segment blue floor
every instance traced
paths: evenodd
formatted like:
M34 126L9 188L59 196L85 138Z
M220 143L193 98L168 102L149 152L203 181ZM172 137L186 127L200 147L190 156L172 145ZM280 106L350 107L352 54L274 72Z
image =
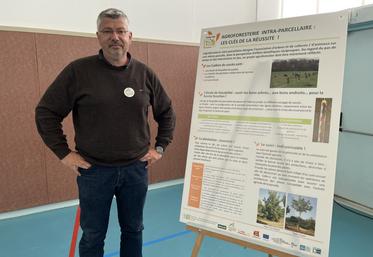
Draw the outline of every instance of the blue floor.
M76 208L71 207L0 221L0 257L68 257L71 237ZM185 230L185 224L178 222L182 192L182 185L168 187L149 191L145 209L144 253L144 257L190 257L196 235L193 233ZM329 257L373 257L373 220L359 216L346 210L335 204L333 214L332 232ZM206 238L203 243L198 257L263 257L269 255L210 238ZM109 229L105 247L105 257L118 257L119 235L119 229L117 224L115 202L114 200Z

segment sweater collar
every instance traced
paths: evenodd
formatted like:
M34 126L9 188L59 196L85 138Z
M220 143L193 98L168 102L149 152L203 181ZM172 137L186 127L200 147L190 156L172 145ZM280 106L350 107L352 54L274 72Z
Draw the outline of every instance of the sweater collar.
M104 56L102 49L99 50L98 59L107 65L112 69L119 70L123 70L127 69L128 66L131 65L132 61L132 57L130 53L128 52L127 51L128 64L127 64L123 66L114 66L108 61L107 60Z

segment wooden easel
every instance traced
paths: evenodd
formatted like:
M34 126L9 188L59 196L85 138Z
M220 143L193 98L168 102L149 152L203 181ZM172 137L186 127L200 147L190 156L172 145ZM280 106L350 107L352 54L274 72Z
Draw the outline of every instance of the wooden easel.
M268 257L272 257L276 256L281 257L299 257L297 256L286 253L266 247L258 245L241 240L227 236L216 233L195 227L193 226L187 225L186 227L187 229L197 233L198 235L194 245L191 257L197 257L204 237L207 236L215 238L236 244L237 244L246 248L254 249L255 250L264 252L268 254Z

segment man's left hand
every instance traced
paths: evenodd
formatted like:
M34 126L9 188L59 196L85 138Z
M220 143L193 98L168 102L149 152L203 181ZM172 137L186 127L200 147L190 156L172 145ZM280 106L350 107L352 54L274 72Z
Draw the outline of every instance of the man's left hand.
M139 160L146 162L145 161L149 162L148 163L147 167L151 166L154 163L162 158L162 155L158 153L155 149L149 149L148 153Z

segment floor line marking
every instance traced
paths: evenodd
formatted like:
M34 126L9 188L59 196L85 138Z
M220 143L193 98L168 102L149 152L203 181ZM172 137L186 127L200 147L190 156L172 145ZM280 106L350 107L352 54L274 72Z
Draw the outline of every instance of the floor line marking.
M188 230L184 230L184 231L173 234L153 240L146 242L143 243L143 247L149 246L160 242L164 241L181 236L191 233L193 231ZM114 252L110 253L104 255L104 257L112 257L117 256L119 255L119 251Z

